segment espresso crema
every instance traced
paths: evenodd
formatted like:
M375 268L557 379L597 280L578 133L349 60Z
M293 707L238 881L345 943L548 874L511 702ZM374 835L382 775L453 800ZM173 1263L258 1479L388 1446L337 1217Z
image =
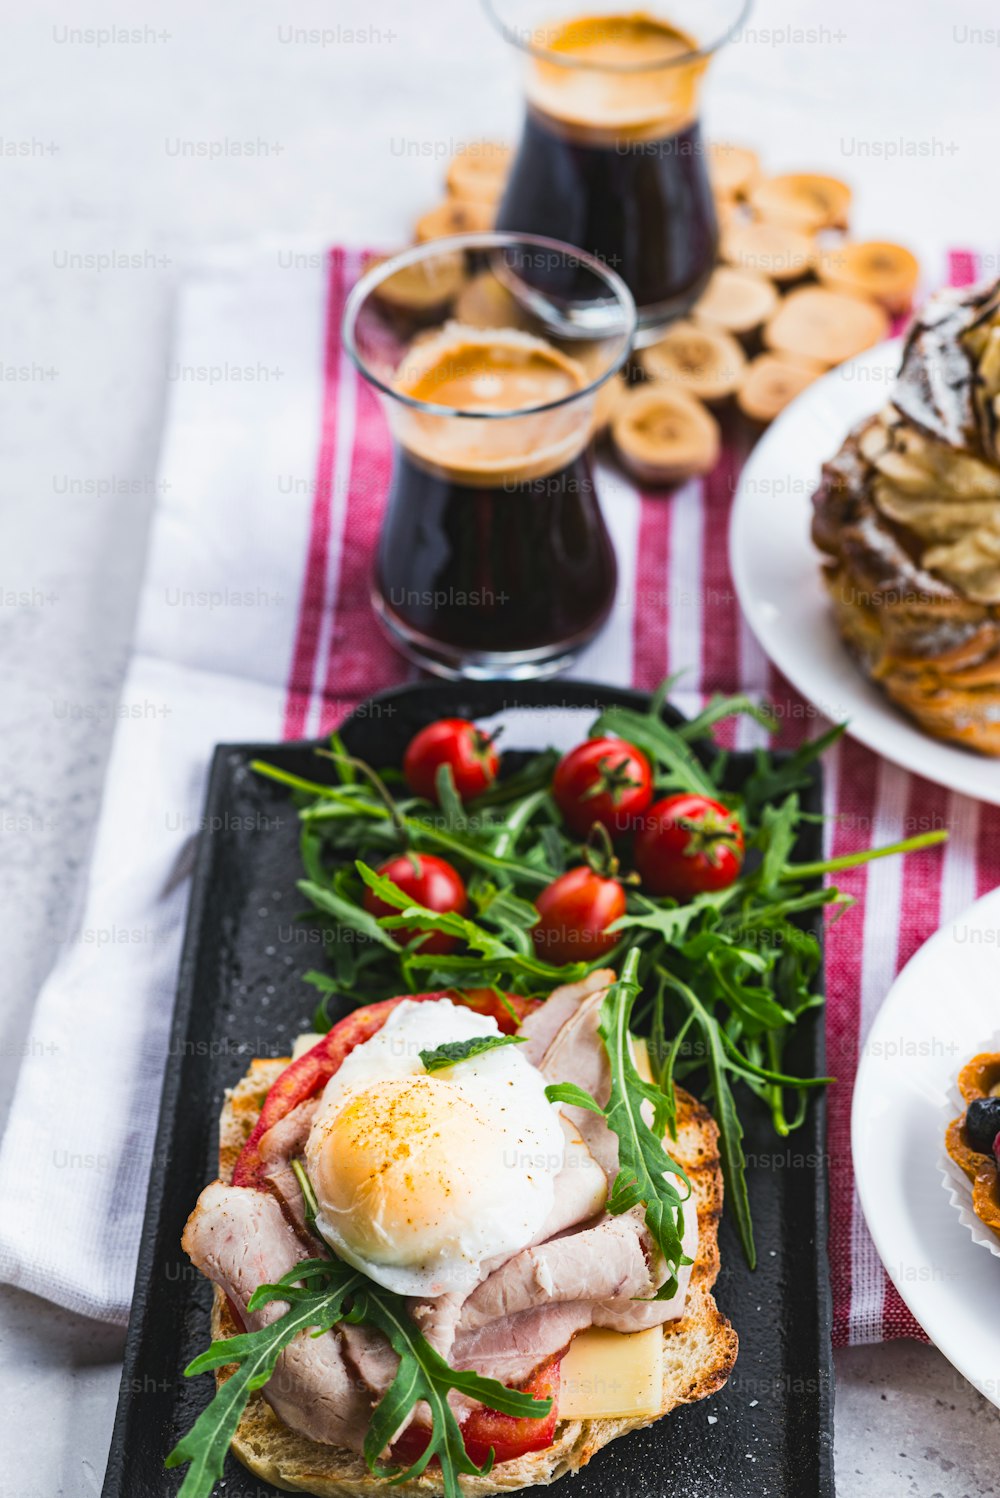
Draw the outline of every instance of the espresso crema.
M590 434L592 398L573 401L591 382L582 363L537 336L515 329L480 329L452 323L412 345L395 374L394 390L426 406L446 408L442 412L403 406L395 413L396 434L412 458L439 475L460 484L507 488L561 469L583 450Z
M621 139L654 139L677 132L695 119L698 85L706 64L698 55L695 40L666 21L641 12L636 14L584 16L538 29L533 39L537 50L530 60L526 87L529 105L547 118L551 125L585 142L606 143Z

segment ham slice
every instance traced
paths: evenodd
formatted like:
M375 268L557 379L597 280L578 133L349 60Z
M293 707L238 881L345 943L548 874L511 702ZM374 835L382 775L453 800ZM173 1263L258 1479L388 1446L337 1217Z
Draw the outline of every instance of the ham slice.
M525 1382L541 1363L566 1349L574 1336L592 1323L592 1304L582 1301L567 1301L533 1308L514 1316L491 1322L477 1330L455 1338L450 1361L458 1369L473 1369L482 1375L512 1385Z
M286 1301L273 1301L250 1314L246 1305L259 1285L277 1281L308 1255L286 1219L274 1195L251 1188L226 1186L219 1180L204 1189L183 1233L182 1244L197 1268L226 1292L248 1330L257 1330L273 1322L289 1308ZM361 1452L373 1405L345 1360L342 1339L334 1330L317 1337L304 1330L281 1355L273 1377L264 1388L264 1396L287 1426L313 1439Z
M606 1053L598 1029L602 1004L607 990L605 986L586 996L559 1030L542 1057L539 1067L548 1083L571 1082L587 1091L602 1107L607 1105L611 1089L611 1075ZM563 1106L564 1115L578 1131L592 1156L604 1171L608 1184L612 1184L618 1172L618 1140L601 1116L587 1109Z
M631 1214L606 1218L596 1226L523 1250L485 1280L469 1297L462 1310L458 1326L459 1336L536 1307L571 1301L610 1301L654 1294L643 1223Z
M306 1245L317 1251L318 1241L310 1232L305 1217L305 1208L299 1183L291 1164L292 1160L302 1156L319 1100L317 1096L307 1100L299 1105L262 1135L258 1145L264 1178L279 1201L287 1217Z
M543 1057L560 1030L575 1014L585 999L594 993L604 994L617 977L612 969L597 970L577 983L562 986L554 990L547 1000L528 1016L518 1030L518 1035L525 1043L521 1048L521 1055L534 1066L540 1066Z

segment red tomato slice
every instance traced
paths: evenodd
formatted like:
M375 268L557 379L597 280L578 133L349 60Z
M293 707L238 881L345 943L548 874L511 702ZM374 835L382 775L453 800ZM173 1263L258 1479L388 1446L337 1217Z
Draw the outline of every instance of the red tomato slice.
M504 992L500 995L493 988L476 988L464 990L449 990L447 996L465 1005L477 1013L494 1019L503 1034L514 1034L528 1016L542 1005L543 1000L528 998Z
M516 1459L529 1452L543 1450L552 1444L557 1424L561 1358L555 1357L541 1365L519 1389L539 1399L552 1398L553 1404L548 1415L540 1419L511 1417L479 1406L472 1410L461 1427L467 1453L478 1466L483 1466L492 1449L496 1464ZM421 1456L429 1440L429 1432L425 1426L413 1422L391 1449L392 1461L408 1468Z

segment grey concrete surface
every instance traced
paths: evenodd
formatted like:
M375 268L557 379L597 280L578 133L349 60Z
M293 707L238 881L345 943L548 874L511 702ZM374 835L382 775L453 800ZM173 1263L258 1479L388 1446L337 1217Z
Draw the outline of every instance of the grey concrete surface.
M473 1L295 0L171 0L158 6L98 0L3 1L0 55L0 635L0 1116L6 1112L38 985L58 955L86 865L143 563L165 394L173 292L187 253L198 246L276 231L393 244L437 197L440 168L432 153L476 134L513 134L518 116L515 69ZM995 22L977 0L942 8L846 0L839 6L761 0L751 32L719 62L707 93L707 119L715 134L760 145L775 169L823 165L856 183L860 232L909 240L933 262L944 244L997 244L997 222L984 191L995 179L996 51L974 32ZM836 1442L840 1498L968 1498L997 1491L998 1416L931 1348L898 1345L839 1354ZM0 1292L0 1498L88 1498L100 1490L120 1373L121 1335L9 1290ZM204 142L205 157L179 157L177 141ZM342 28L337 46L307 34L322 28ZM106 27L129 28L132 39L101 37ZM255 142L255 154L235 156L234 142Z

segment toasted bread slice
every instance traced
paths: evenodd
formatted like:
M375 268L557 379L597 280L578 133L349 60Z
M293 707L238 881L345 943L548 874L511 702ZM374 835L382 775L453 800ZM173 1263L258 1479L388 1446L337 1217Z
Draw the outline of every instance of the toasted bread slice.
M685 1317L664 1325L664 1377L660 1413L651 1417L559 1421L551 1447L496 1466L487 1476L461 1478L463 1493L476 1498L552 1482L585 1466L603 1446L635 1429L648 1425L679 1405L700 1401L724 1386L739 1350L736 1332L716 1306L711 1290L719 1270L717 1234L723 1195L717 1128L708 1111L685 1091L678 1089L678 1137L669 1150L690 1176L698 1208L699 1248L691 1276ZM287 1428L259 1392L252 1395L232 1443L233 1454L256 1476L284 1490L311 1494L318 1498L374 1498L374 1494L398 1494L402 1498L431 1498L442 1493L441 1477L433 1471L397 1486L374 1477L357 1454L310 1440ZM270 1086L288 1063L282 1059L253 1061L244 1079L227 1094L220 1121L220 1177L228 1182L243 1143L251 1131ZM216 1288L212 1320L213 1341L238 1332L222 1290ZM234 1369L217 1370L217 1382L222 1383Z

